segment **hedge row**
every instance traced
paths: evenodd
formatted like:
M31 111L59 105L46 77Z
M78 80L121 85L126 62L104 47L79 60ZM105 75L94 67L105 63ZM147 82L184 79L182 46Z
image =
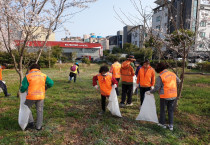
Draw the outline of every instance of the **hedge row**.
M50 66L53 67L57 61L57 58L53 57L48 58L48 53L44 52L44 54L43 52L38 63L42 68L47 67L49 67L49 63L50 61ZM6 52L0 52L0 64L4 65L8 68L14 68L13 61L12 57ZM29 64L34 63L35 63L36 59L36 54L32 53L29 53L25 52L24 54L25 56L23 61L23 65L27 65L29 63ZM18 58L17 52L12 53L14 54L17 62L19 61L19 56ZM28 62L30 61L30 63Z
M198 69L210 72L210 62L205 62L201 63L198 63L197 66Z
M165 60L162 60L160 62L163 62L167 64L168 63L170 67L172 67L175 68L177 65L178 67L182 67L182 61L167 60L165 61ZM152 60L152 61L150 61L150 64L152 67L155 67L157 63L159 63L159 61L158 60ZM185 62L185 68L187 66L187 62ZM166 63L166 62L168 62ZM176 63L177 63L177 64Z

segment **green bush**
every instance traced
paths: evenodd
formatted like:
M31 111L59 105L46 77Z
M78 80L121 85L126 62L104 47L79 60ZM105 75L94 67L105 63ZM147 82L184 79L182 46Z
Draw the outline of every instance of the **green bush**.
M166 64L168 63L171 67L175 68L176 66L176 62L173 60L166 60L167 63ZM151 66L154 67L155 67L158 62L159 64L159 61L157 60L152 60L150 63ZM182 67L182 61L177 61L177 65L178 67ZM185 62L185 68L187 66L187 62ZM162 60L160 61L165 63L165 60Z
M90 64L90 60L88 58L84 57L83 59L82 57L82 62L86 64Z
M126 60L126 57L121 57L120 60L121 63Z
M203 71L207 71L210 72L210 62L201 62L203 63L198 63L197 66L198 69Z
M110 62L114 62L114 60L119 58L121 56L113 54L109 54L106 58L106 61Z
M140 49L140 50L135 52L134 55L135 59L141 62L142 62L147 59L151 59L152 57L153 52L151 48L144 48Z
M57 61L57 59L53 57L50 58L48 57L41 56L39 62L37 63L41 66L39 67L46 68L44 67L49 67L49 61L50 63L50 67L53 67Z

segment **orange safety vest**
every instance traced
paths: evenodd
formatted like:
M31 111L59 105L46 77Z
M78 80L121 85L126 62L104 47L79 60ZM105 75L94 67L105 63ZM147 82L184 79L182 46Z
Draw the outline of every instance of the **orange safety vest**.
M136 79L140 80L140 86L143 87L149 87L154 86L155 82L155 76L153 76L155 73L154 69L150 66L145 73L145 68L143 67L141 67L138 74L138 78ZM154 82L151 80L154 79ZM137 83L139 83L138 81Z
M124 61L122 64L121 70L120 73L121 71L121 76L122 82L129 82L129 83L133 82L134 70L130 64L132 62L128 61Z
M28 93L26 97L26 99L31 100L41 100L45 98L45 84L47 76L45 74L41 73L42 72L38 69L33 69L31 70L30 70L28 74L26 76L27 80L29 84L28 89Z
M2 81L2 69L0 65L0 81Z
M113 74L109 73L105 76L103 76L100 74L97 75L98 80L100 88L100 91L103 96L109 96L111 92L112 88L112 75Z
M160 98L172 98L177 97L177 88L176 75L174 73L167 70L165 70L161 72L160 75L161 79L163 83L163 86L164 94L160 94Z
M117 62L113 64L112 63L112 68L111 73L112 73L114 78L120 78L121 76L120 70L121 68L121 64Z

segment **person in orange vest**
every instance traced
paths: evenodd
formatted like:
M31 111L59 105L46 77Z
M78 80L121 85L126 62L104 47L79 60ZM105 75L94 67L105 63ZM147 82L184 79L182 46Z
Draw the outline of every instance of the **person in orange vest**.
M79 74L79 64L76 62L75 64L71 66L70 71L71 71L69 75L70 76L69 80L69 84L74 76L74 84L76 81L77 74Z
M101 102L102 110L99 114L99 115L103 115L105 113L106 99L107 98L109 97L111 92L112 86L113 84L115 88L116 88L118 84L117 80L113 77L111 73L109 73L109 68L106 66L101 66L99 72L99 74L93 77L93 86L98 90L99 88L97 84L97 80L98 81L100 88L101 98Z
M146 91L150 91L149 90L154 88L155 82L155 71L150 65L150 64L149 60L145 60L142 67L140 69L138 73L137 80L137 84L140 84L140 95L141 105L142 105L144 100L145 94Z
M11 96L9 95L12 95L7 92L7 87L3 81L2 80L2 71L5 67L0 65L0 88L3 90L5 97Z
M29 72L23 80L22 83L20 90L22 93L26 91L27 91L27 93L26 100L24 104L31 108L34 103L36 105L37 115L36 129L38 130L42 130L43 116L43 111L45 95L45 92L47 88L51 88L53 86L54 82L45 74L40 71L40 66L37 64L33 64L30 66L30 70ZM27 127L26 128L26 129L30 128L33 129L34 127L34 120L32 114L30 114L29 117L29 122Z
M111 72L113 76L118 82L119 83L121 75L120 71L121 67L121 65L118 61L118 58L116 58L115 57L114 62L111 67L110 70L110 74ZM116 91L116 92L119 97L119 91L117 86Z
M127 102L126 106L130 106L134 105L132 103L133 84L133 77L135 74L135 70L134 72L135 67L133 62L135 61L134 56L132 55L128 55L127 58L127 60L123 62L121 68L120 72L121 72L122 89L122 95L120 105L120 107L125 107L126 95L127 97Z
M157 91L159 91L160 99L160 120L158 125L164 128L166 128L165 123L165 109L167 105L169 124L168 126L171 131L173 131L173 121L174 105L177 95L177 86L179 82L180 84L180 80L176 75L176 74L167 70L167 66L163 63L158 63L155 69L158 74L159 72L160 76L157 78L156 83L154 89L151 90L146 92L146 94L150 95L150 93L154 93Z

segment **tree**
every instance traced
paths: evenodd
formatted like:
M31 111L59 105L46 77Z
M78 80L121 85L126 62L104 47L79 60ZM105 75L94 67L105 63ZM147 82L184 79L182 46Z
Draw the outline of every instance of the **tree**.
M20 86L23 78L23 68L24 52L28 47L28 42L33 40L35 44L35 41L43 32L45 36L45 40L42 44L38 50L38 54L36 57L36 63L38 63L42 52L45 47L51 33L58 29L64 23L74 15L84 9L88 7L86 4L97 1L95 0L38 0L0 0L0 42L4 47L11 57L12 57L16 72L19 74L20 82ZM15 56L15 55L12 50L18 50L18 61ZM43 28L43 31L37 34L37 31L40 27Z
M53 56L59 60L61 58L62 52L62 48L59 46L54 46L51 48L52 54Z
M125 43L123 46L123 52L128 53L126 54L131 54L135 51L139 50L139 48L137 46L130 43Z
M141 62L143 62L147 59L149 59L149 61L152 57L153 52L151 48L144 48L140 49L140 50L135 52L134 54L135 58L136 59Z
M123 50L121 48L115 47L114 47L112 51L112 54L116 54L123 53Z
M104 56L108 56L110 54L110 50L104 50L103 53Z

